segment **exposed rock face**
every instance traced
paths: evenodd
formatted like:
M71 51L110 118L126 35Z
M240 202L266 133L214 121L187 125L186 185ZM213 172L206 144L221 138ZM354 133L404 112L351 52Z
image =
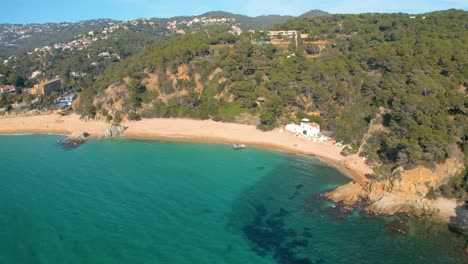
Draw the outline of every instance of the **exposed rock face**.
M352 206L354 205L365 198L363 187L359 184L354 182L352 182L345 185L339 187L325 194L327 198L331 199L335 202L341 202L345 204L345 205Z
M76 131L72 133L63 141L66 143L72 143L81 144L85 142L87 137L89 134L83 131Z
M355 183L350 183L340 187L325 194L327 197L335 202L340 202L351 207L362 202L365 206L364 210L371 213L386 214L390 215L400 213L404 213L415 216L430 215L434 215L439 214L439 201L426 198L427 194L438 188L452 177L461 173L464 168L461 152L458 149L455 154L443 163L437 164L432 168L421 166L408 170L398 169L393 177L380 181L369 182L362 185Z
M121 135L126 129L126 127L114 124L107 128L102 132L101 138L104 139L108 139Z

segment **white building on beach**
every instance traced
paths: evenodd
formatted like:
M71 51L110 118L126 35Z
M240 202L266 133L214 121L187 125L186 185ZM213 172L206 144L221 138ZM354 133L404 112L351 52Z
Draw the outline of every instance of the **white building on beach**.
M291 124L286 125L286 130L290 131L294 133L299 133L307 137L318 137L320 133L320 125L314 122L310 123L310 119L305 118L301 120L301 125Z

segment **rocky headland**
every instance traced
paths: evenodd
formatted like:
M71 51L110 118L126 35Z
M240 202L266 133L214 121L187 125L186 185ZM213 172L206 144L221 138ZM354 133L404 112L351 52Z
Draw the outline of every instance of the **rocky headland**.
M467 210L462 206L458 206L455 200L439 197L435 193L441 186L449 181L451 177L458 175L463 172L464 168L463 156L461 152L458 148L452 148L451 156L446 159L445 162L433 165L422 165L409 169L398 168L394 172L392 176L382 180L375 180L361 184L353 182L346 184L324 194L327 198L339 204L345 210L353 210L358 208L368 213L386 215L404 214L415 217L430 216L436 216L441 217L451 222L457 229L461 233L466 235L468 228L466 216L468 216Z

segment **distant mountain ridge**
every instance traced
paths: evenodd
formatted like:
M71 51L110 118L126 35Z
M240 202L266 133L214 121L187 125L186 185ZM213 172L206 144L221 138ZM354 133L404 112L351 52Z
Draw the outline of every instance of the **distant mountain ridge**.
M301 15L300 17L310 17L319 16L332 15L329 13L318 9L314 9L312 10L311 10Z

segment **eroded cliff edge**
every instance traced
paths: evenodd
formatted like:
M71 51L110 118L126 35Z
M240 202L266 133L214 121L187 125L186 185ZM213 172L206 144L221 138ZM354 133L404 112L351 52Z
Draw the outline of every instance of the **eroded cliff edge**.
M441 186L449 181L451 177L458 175L464 170L463 154L457 148L443 163L427 166L421 165L408 170L401 168L396 169L391 177L378 181L371 181L367 183L359 184L353 182L337 188L325 194L326 197L337 203L342 203L351 209L357 205L362 206L364 211L371 213L391 215L402 213L414 216L422 216L426 215L450 217L455 215L455 201L450 200L443 198L437 198L431 197L431 194Z

